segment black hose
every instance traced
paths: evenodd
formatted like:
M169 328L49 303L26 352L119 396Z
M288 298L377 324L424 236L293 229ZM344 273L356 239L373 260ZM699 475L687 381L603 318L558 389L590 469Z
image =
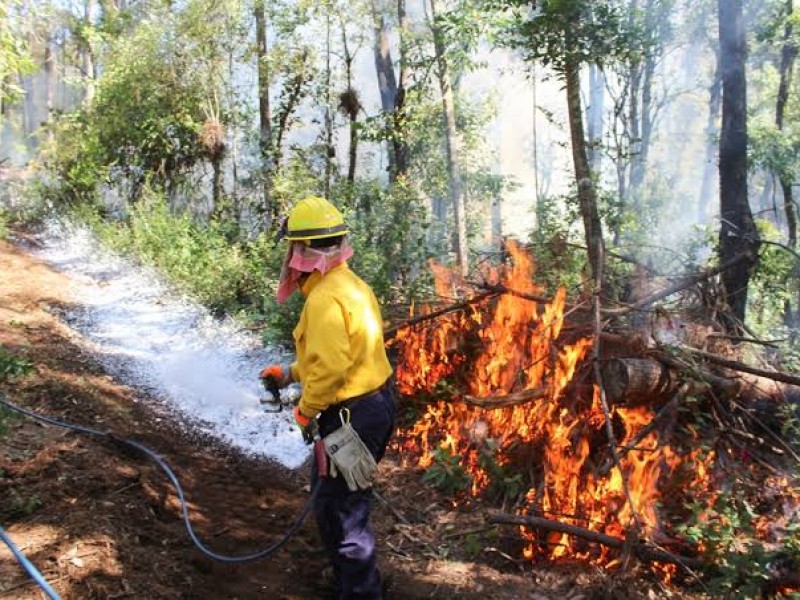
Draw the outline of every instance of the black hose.
M283 536L273 544L263 550L249 554L234 556L223 555L215 552L207 547L199 538L195 532L190 520L187 503L183 489L176 475L163 458L154 451L140 443L132 440L121 438L112 433L60 421L56 419L38 414L9 402L6 396L0 391L0 403L11 410L36 420L89 435L110 439L116 443L139 451L155 462L162 470L173 485L180 500L183 519L189 536L197 548L204 554L217 561L228 563L245 563L267 558L279 550L300 528L310 512L322 481L318 478L313 487L309 498L299 514L291 526Z

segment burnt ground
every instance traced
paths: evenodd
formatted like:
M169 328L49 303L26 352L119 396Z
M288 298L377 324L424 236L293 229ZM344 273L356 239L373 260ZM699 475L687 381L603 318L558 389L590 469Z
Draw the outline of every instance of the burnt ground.
M12 418L0 438L0 524L64 599L115 598L176 599L291 599L328 598L331 592L322 575L326 562L311 518L283 550L266 560L234 566L211 560L194 548L181 521L176 493L154 464L104 438L92 437L24 418ZM64 277L9 243L0 242L0 345L35 365L31 374L0 383L0 389L13 402L45 415L138 440L164 456L183 484L190 502L191 518L200 537L218 553L240 554L260 550L281 536L308 497L307 469L292 473L268 461L243 456L211 440L183 433L155 410L145 394L115 381L82 346L81 339L58 318L69 303ZM380 469L379 488L382 500L376 504L374 518L382 570L387 577L387 598L537 599L646 598L689 597L684 591L664 588L644 566L609 573L580 563L532 564L522 560L516 529L485 526L481 505L455 510L451 500L425 485L418 470L400 467L397 455L389 454ZM0 543L0 599L44 597Z

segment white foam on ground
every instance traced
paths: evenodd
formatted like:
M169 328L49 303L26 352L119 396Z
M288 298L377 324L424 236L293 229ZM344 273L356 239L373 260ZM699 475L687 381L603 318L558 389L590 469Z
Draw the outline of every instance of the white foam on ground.
M91 350L109 371L126 384L143 388L164 404L162 408L188 431L198 429L249 454L271 458L289 468L298 468L308 456L308 450L293 422L290 410L269 414L259 402L264 393L257 376L264 365L274 362L287 362L292 358L277 348L264 348L259 339L229 321L221 322L211 317L206 310L176 293L151 270L139 267L102 247L85 227L51 223L39 239L42 247L32 252L71 278L70 296L76 304L65 315L66 322L86 340Z

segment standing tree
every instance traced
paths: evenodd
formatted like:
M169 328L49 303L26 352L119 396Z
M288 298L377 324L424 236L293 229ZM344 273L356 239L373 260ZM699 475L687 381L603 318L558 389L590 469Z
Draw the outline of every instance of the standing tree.
M747 178L747 117L745 61L746 57L746 47L742 8L742 0L718 0L719 16L720 63L722 82L722 120L719 157L720 187L720 217L719 248L720 262L724 263L745 252L747 258L742 267L723 271L722 280L724 287L725 300L730 310L724 319L727 329L733 332L740 331L745 319L749 283L757 258L759 239L748 201Z
M469 268L466 220L466 209L463 190L459 157L459 135L456 123L456 111L452 77L441 23L437 21L438 13L436 0L429 0L432 20L431 25L433 36L439 87L441 94L442 111L444 124L444 136L448 177L448 193L455 220L453 231L453 246L455 250L456 262L461 275L466 276Z
M602 272L601 267L604 245L596 185L589 163L581 102L580 70L584 64L602 65L627 57L631 46L623 14L626 4L616 0L571 0L551 1L501 0L490 5L511 9L509 24L500 34L501 43L521 50L526 60L540 63L553 69L565 85L574 172L590 267L595 281Z

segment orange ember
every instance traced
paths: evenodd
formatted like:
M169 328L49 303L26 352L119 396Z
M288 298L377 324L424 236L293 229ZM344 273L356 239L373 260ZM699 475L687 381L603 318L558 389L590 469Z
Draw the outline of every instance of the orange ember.
M470 478L469 494L476 496L487 490L499 468L514 463L518 472L531 474L524 512L556 519L624 539L626 529L638 520L645 536L659 529L657 505L661 499L660 481L683 461L701 462L696 456L682 456L661 441L657 431L644 436L621 460L633 502L627 502L623 479L618 469L599 469L609 454L599 393L588 376L582 383L575 380L582 364L593 344L585 338L565 343L559 340L564 322L565 290L560 288L552 301L543 305L529 298L541 292L533 282L533 260L520 245L509 243L511 265L500 274L499 284L515 292L476 302L463 311L444 314L436 320L401 330L393 342L398 354L397 379L400 392L406 396L423 398L428 402L424 416L398 436L401 453L425 469L434 463L437 450L457 459ZM525 529L530 544L525 552L526 557L571 555L607 563L607 549L579 548L567 535L555 534L538 539ZM627 445L654 416L649 408L611 407L618 444ZM537 390L536 399L492 409L479 408L465 401L475 397L487 401L512 398ZM713 457L706 456L690 486L706 490L710 479L708 472ZM440 294L457 286L441 267L434 268Z

